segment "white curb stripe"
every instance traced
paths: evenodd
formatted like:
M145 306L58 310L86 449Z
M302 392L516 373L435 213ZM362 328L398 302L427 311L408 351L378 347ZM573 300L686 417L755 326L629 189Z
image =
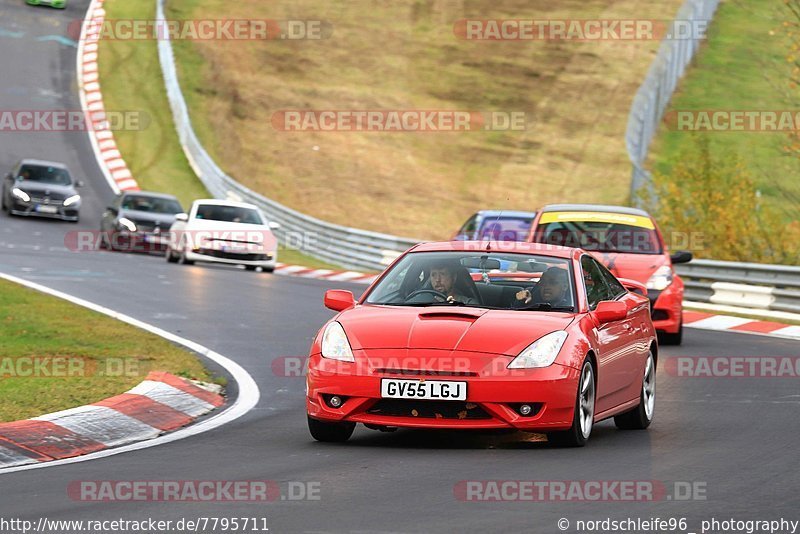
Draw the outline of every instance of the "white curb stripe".
M87 405L34 418L34 420L48 421L82 436L111 447L154 438L161 434L160 430L111 408L100 406Z
M202 415L214 409L214 406L194 396L168 384L160 382L145 380L127 393L142 395L193 417Z
M719 315L702 319L698 321L690 323L692 328L696 328L718 330L725 330L751 322L754 320L744 318Z
M36 463L35 459L25 456L5 447L0 446L0 466L13 467Z
M792 325L794 326L789 326L771 332L770 334L789 337L796 338L800 339L800 326Z

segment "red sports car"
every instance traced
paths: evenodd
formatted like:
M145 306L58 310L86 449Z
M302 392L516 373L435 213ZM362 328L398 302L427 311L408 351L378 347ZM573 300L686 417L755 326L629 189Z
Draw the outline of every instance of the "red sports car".
M684 293L684 284L673 268L673 264L684 263L692 260L692 252L678 251L670 254L654 218L643 210L619 206L587 205L571 205L563 204L544 206L532 224L529 240L534 242L581 248L590 252L618 277L635 280L646 286L646 293L650 299L652 318L662 344L669 345L680 345L682 341L682 305Z
M612 417L621 429L645 429L652 421L655 398L657 343L647 298L628 289L645 290L638 282L617 280L600 262L583 250L528 243L471 241L419 244L400 256L356 302L350 291L330 290L325 295L325 306L340 312L316 336L308 359L307 390L308 426L313 437L320 441L346 441L358 422L378 431L404 427L454 429L515 429L548 433L551 443L584 446L596 421Z

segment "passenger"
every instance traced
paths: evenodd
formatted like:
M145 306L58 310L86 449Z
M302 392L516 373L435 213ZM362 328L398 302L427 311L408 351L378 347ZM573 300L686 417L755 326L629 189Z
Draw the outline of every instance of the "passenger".
M543 273L539 281L535 287L531 289L524 289L516 293L516 307L529 305L548 304L554 307L569 307L573 305L570 299L568 274L566 270L558 267L552 267Z

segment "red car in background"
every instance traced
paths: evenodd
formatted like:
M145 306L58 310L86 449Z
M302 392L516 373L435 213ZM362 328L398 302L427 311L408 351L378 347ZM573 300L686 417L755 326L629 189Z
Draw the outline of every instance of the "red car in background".
M618 206L561 204L544 206L532 224L529 241L561 246L578 247L588 251L598 259L616 276L637 281L646 286L651 305L652 320L659 334L660 343L668 345L679 345L682 341L682 305L684 290L683 282L673 269L673 264L692 261L692 252L678 251L670 255L665 245L663 237L653 217L643 210Z
M347 441L359 422L374 430L390 431L400 427L451 429L514 429L545 432L552 443L574 446L584 446L595 422L612 417L621 429L645 429L652 421L655 402L657 343L646 297L630 291L597 260L583 250L513 242L460 242L418 244L398 258L356 303L351 291L327 291L324 305L340 313L318 331L309 354L307 380L307 411L310 434L319 441ZM642 289L634 281L628 286Z

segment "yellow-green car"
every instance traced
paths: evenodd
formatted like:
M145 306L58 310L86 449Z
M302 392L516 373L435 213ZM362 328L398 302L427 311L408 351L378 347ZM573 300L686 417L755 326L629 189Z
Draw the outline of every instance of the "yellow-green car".
M64 9L66 6L67 0L26 0L26 3L30 5L47 5L54 8Z

